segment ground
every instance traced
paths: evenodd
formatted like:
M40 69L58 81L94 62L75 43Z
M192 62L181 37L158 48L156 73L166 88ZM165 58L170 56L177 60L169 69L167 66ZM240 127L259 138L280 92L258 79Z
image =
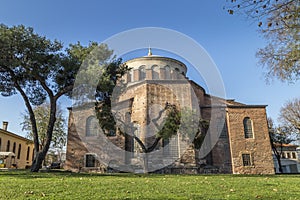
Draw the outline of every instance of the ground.
M31 173L27 171L11 171L9 172L0 172L0 199L300 199L300 193L299 187L300 183L300 175L168 175L150 174L146 175L128 174L91 174L62 172L58 171L54 172L49 172Z

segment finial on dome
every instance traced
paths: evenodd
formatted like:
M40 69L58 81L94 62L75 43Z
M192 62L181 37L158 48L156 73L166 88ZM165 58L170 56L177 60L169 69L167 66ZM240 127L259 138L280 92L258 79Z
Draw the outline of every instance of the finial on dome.
M148 49L148 56L152 56L152 52L150 46Z

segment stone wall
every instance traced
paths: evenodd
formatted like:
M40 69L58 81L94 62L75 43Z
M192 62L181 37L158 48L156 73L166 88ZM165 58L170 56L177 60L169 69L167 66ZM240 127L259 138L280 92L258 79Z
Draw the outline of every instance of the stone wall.
M265 108L264 106L258 106L254 107L248 106L232 106L227 108L227 116L228 132L230 140L231 151L233 171L234 174L274 174L274 166L272 156L270 140L268 132L267 120ZM254 137L252 138L245 138L243 121L245 117L249 117L252 121L252 125ZM244 166L242 156L242 154L250 154L251 160L250 166Z

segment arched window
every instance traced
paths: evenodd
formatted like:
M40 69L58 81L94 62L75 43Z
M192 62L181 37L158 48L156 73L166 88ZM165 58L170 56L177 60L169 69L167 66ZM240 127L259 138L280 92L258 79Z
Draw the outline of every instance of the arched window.
M174 71L173 69L173 79L177 80L178 78L179 80L180 70L177 68L176 67Z
M86 136L94 136L98 135L98 121L95 116L91 116L87 118L86 123Z
M244 132L245 138L253 138L252 122L252 121L249 117L245 117L243 121L244 127Z
M9 152L10 150L10 140L7 141L7 146L6 151Z
M18 152L17 159L20 159L21 151L21 144L19 144Z
M159 78L159 69L160 71L159 66L155 65L153 66L152 67L152 79L154 80L158 80Z
M171 79L171 71L169 66L166 66L165 69L165 78L166 80Z
M30 151L30 147L28 145L27 152L26 160L29 160Z
M1 152L2 143L2 139L0 137L0 150Z
M16 142L13 143L13 148L12 152L15 153L16 153Z
M139 69L139 80L144 80L146 77L146 69L144 68L147 68L143 65L144 66L140 66Z

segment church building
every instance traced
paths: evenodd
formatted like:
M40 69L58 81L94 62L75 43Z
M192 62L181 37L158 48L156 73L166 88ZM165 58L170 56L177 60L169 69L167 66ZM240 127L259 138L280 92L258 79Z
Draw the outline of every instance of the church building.
M199 85L186 77L188 68L184 63L172 58L153 55L149 49L148 56L140 57L124 62L131 69L119 82L122 87L117 87L112 96L111 111L114 116L117 128L113 130L101 130L94 110L96 104L90 103L80 107L69 108L68 136L65 169L73 171L106 172L120 171L141 173L145 171L147 165L147 172L164 173L219 173L242 174L274 174L274 167L266 114L266 105L250 105L210 95ZM168 117L166 110L166 105L174 105L181 113L181 121L178 125L177 133L168 138L158 136L159 131L165 130ZM197 145L193 142L198 135L201 129L201 142ZM199 129L198 119L205 121L208 125ZM145 154L145 149L149 150Z

